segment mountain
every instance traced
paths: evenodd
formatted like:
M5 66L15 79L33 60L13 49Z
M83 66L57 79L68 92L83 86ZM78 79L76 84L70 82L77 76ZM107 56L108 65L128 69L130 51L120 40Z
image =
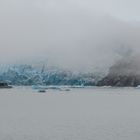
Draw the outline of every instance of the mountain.
M139 85L140 85L140 66L139 57L140 59L139 55L132 55L134 56L129 56L125 57L118 61L111 67L110 68L109 73L101 80L96 84L99 86L113 86L126 87L130 86L131 87L135 87Z

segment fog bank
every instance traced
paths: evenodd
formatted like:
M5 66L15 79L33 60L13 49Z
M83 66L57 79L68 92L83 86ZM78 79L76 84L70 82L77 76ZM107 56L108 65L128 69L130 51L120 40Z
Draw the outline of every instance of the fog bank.
M128 9L124 9L124 12L121 7L118 13L110 8L114 6L117 1L113 3L109 0L105 3L102 1L106 8L100 7L99 2L95 0L93 1L82 1L74 0L76 1L50 0L34 0L36 1L30 0L14 0L12 1L8 0L0 2L0 16L1 20L0 25L0 63L24 63L35 64L33 63L45 64L76 71L93 71L103 69L107 69L118 60L122 58L127 57L127 54L132 53L134 56L136 52L138 55L140 52L139 45L140 47L140 42L139 38L140 34L140 28L133 18L132 19L133 15L131 15L125 19L124 16L126 12L132 4L129 4ZM120 16L120 11L122 12L122 16ZM132 13L136 16L137 18L136 13Z

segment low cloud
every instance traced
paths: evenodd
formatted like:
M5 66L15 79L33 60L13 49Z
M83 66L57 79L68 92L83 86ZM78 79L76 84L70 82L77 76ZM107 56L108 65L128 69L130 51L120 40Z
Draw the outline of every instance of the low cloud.
M0 28L0 63L42 63L57 66L59 67L77 71L93 71L96 69L107 69L115 62L123 57L127 57L127 53L139 54L140 52L139 45L140 47L140 42L139 38L140 34L140 30L139 26L134 23L123 20L121 19L124 17L118 18L113 10L114 16L105 9L98 7L100 3L94 2L98 5L92 6L96 8L91 8L90 4L94 4L90 1L87 2L83 1L66 1L46 0L42 1L36 0L35 1L29 0L30 1L14 0L11 3L9 0L5 2L0 2L1 13L0 14L1 19ZM108 6L110 4L108 1Z

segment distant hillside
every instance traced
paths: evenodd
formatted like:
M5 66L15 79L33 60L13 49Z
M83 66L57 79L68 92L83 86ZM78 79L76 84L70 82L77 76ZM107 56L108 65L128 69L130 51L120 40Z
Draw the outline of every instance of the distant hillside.
M139 56L132 56L130 57L126 57L122 59L112 66L109 71L108 75L101 80L99 81L97 85L100 86L122 86L122 87L126 86L130 86L134 87L140 85L140 61Z

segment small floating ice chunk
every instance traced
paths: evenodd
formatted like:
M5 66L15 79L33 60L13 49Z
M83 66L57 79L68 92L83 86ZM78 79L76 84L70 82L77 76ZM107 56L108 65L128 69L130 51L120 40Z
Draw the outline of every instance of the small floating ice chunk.
M139 85L135 88L140 89L140 85Z
M43 93L47 92L45 91L47 90L41 89L39 90L38 91L38 92Z

